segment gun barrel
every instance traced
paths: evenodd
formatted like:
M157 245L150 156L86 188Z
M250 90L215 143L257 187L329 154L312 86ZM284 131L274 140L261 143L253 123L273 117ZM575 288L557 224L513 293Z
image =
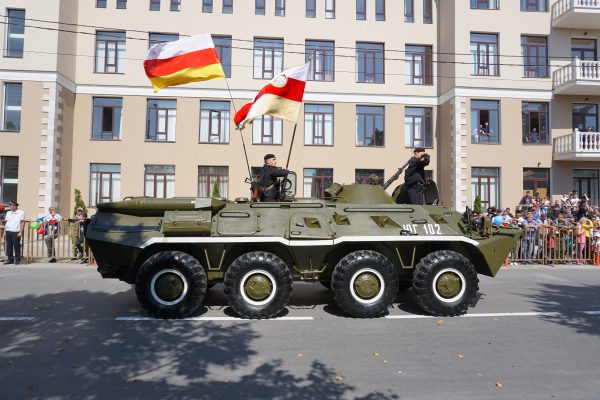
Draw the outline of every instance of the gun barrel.
M399 168L397 172L393 175L384 183L383 188L386 189L396 180L397 180L400 175L409 163L410 162L410 158L403 166Z

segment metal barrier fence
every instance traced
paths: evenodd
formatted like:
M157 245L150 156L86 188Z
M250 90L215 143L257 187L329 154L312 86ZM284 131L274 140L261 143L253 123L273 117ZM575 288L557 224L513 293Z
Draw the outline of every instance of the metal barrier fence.
M93 263L93 256L83 237L80 236L79 222L71 222L67 220L63 220L58 223L56 234L46 234L38 233L38 230L31 227L31 221L26 221L25 226L25 231L21 238L22 254L22 263L31 263L36 261L45 260L49 261L51 259L77 261ZM6 260L6 242L0 242L0 259ZM4 222L0 227L0 235L4 230ZM40 222L40 227L45 225Z

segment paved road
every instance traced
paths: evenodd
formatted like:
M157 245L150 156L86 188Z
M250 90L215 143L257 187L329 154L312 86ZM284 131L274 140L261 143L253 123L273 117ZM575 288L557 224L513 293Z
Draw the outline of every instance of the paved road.
M140 399L556 399L599 399L600 387L600 268L567 266L557 267L509 267L493 279L481 277L479 303L463 318L435 318L423 316L408 292L402 293L386 319L362 320L341 316L328 291L317 284L297 284L287 314L279 320L247 321L237 319L227 308L220 284L209 291L205 306L193 320L171 321L148 319L138 305L132 287L121 282L101 279L92 267L59 263L0 268L0 399L92 399L115 398Z

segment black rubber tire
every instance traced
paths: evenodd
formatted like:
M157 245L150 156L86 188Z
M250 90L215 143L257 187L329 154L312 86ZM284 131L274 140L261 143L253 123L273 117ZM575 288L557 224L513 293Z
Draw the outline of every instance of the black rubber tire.
M267 252L257 251L244 254L234 260L227 270L224 280L224 292L229 305L241 318L256 319L263 319L279 316L288 304L292 290L292 275L288 266L277 256ZM249 274L255 272L268 280L274 288L273 293L263 300L255 301L246 295L242 287L246 279L251 278Z
M465 314L477 296L479 280L474 265L464 256L451 250L440 250L427 255L416 265L413 277L413 287L416 300L423 310L429 314L439 316L455 316ZM452 274L460 280L460 292L453 298L445 298L436 288L436 278L443 270Z
M319 281L320 284L325 288L329 290L331 290L331 281Z
M141 266L136 277L135 290L139 302L149 313L159 318L169 319L174 318L184 318L193 314L202 305L207 288L207 280L205 272L201 264L193 257L188 254L177 251L163 251L148 258ZM169 301L160 298L153 288L153 279L160 277L166 273L170 273L173 277L178 277L187 288L180 298Z
M334 300L338 307L351 316L359 318L370 318L382 316L387 313L389 307L395 299L398 292L398 277L396 269L389 259L379 253L368 250L359 250L349 254L340 260L334 269L331 282L332 293ZM362 271L368 272L379 281L380 289L371 299L361 299L359 294L354 291L354 281Z

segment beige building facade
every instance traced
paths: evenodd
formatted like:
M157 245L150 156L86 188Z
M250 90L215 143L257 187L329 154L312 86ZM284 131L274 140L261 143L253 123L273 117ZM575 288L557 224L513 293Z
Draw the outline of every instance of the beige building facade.
M424 146L431 155L430 174L438 183L442 202L457 210L471 204L477 194L487 206L513 207L527 189L551 196L574 190L588 193L597 204L600 187L600 139L598 117L600 102L600 65L597 54L600 37L600 2L573 0L544 1L314 0L216 0L212 1L172 0L50 0L42 8L36 0L0 0L3 52L0 62L0 202L16 197L30 217L43 213L48 206L57 204L64 215L72 213L74 189L79 189L92 210L96 202L132 196L210 196L214 190L230 198L250 195L244 145L251 167L261 167L264 153L276 153L281 167L286 165L297 174L297 197L316 197L330 182L360 182L373 172L387 180L411 155L414 146ZM149 44L210 31L229 78L166 88L154 94L142 66ZM264 118L240 132L233 127L233 114L281 69L304 63L311 55L311 70L289 160L294 124Z

